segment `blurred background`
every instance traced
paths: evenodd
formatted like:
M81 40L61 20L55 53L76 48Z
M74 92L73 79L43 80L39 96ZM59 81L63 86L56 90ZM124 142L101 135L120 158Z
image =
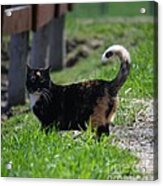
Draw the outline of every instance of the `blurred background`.
M75 4L75 8L73 12L72 13L73 16L79 18L86 18L90 17L95 18L99 18L99 16L106 17L124 17L122 16L128 17L133 16L131 17L137 16L141 16L141 15L139 11L141 6L142 8L144 7L146 8L146 12L145 14L146 16L153 15L153 7L151 2L149 1L143 2L123 2L101 3L87 3Z

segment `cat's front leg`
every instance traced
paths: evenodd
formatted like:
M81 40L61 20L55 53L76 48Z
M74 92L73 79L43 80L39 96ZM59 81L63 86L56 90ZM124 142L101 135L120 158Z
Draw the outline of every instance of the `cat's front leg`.
M41 100L37 101L33 107L33 111L34 113L37 117L41 123L41 128L46 128L46 127L48 124L46 120L46 112L44 108L43 104Z
M97 136L100 138L102 135L103 134L107 135L108 137L110 133L109 126L111 124L107 123L104 125L99 125L97 128Z

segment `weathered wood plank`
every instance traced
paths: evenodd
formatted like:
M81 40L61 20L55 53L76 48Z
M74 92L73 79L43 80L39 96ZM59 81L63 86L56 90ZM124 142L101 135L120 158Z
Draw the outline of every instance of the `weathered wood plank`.
M65 14L66 12L67 14L68 8L68 4L60 4L59 9L59 16L61 16Z
M53 19L54 15L55 8L54 5L50 4L52 5L33 5L33 24L32 22L33 31L36 31L37 30L49 22Z
M46 5L48 4L43 4L41 5L36 5L20 6L9 8L8 8L3 11L2 20L2 32L5 34L19 33L33 29L31 30L35 31L38 30L38 29L46 24L52 20L54 16L57 17L64 15L67 11L71 11L72 9L72 4L54 4ZM11 12L11 16L8 16L8 12ZM5 8L6 7L2 6L2 11L4 7Z
M68 5L68 10L71 11L73 10L73 5L74 4L70 3Z
M35 32L33 32L32 46L31 51L31 58L30 65L34 68L42 68L44 67L49 63L48 58L48 44L49 38L50 24L46 24L46 25L42 27Z
M3 24L4 20L3 19L4 15L3 17L4 13L5 6L1 6L1 43L2 43L3 31L2 33Z
M69 8L68 4L56 4L56 11L54 12L56 12L55 16L58 17L64 15L66 13L68 13L66 12L70 9Z
M19 7L10 8L5 10L4 9L3 18L3 25L2 32L6 34L19 33L30 30L32 27L32 10L31 6L21 6ZM11 16L7 16L8 12L11 12Z
M63 15L59 17L52 20L51 26L50 41L49 40L50 46L49 58L51 69L52 70L59 70L63 68L65 52L65 45L64 34L64 30L65 16Z
M20 34L13 34L11 37L10 46L9 51L10 49L10 64L8 77L9 79L9 83L8 92L9 93L8 100L8 106L11 106L25 103L25 75L26 63L28 52L29 33L28 32L24 32Z

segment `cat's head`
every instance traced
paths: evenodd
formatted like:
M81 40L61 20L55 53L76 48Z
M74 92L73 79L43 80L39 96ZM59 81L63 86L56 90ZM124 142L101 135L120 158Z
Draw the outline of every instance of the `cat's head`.
M27 71L26 86L29 93L41 92L42 90L46 88L46 89L49 88L50 84L50 75L49 73L50 67L46 68L47 69L39 68L35 69L30 67L31 66L27 65Z

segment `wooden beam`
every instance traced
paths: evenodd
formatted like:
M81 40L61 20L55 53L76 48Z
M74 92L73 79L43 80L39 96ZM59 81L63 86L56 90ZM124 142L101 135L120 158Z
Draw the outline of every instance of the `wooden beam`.
M60 6L59 11L59 16L61 16L65 14L68 10L68 4L60 4L59 8Z
M33 14L32 19L33 17L32 30L34 31L38 30L40 28L51 21L52 20L54 16L54 12L55 10L54 5L50 4L52 5L33 5L32 12L33 10Z
M30 65L34 68L43 68L49 63L48 52L48 46L50 31L50 22L39 29L35 32L32 33L32 43L31 54L31 58Z
M4 13L5 6L3 4L1 7L1 34L2 34L1 37L1 41L2 43L3 32L2 32L3 30L2 31L3 25L3 18L4 16L3 17Z
M56 12L55 17L58 17L64 15L69 9L68 4L56 4Z
M37 5L21 6L4 9L6 8L3 5L2 8L2 32L5 34L9 34L20 33L26 31L31 30L35 31L39 29L46 24L47 24L52 20L54 16L57 17L64 15L67 11L71 11L72 9L72 4L54 4L46 5L48 4L43 4L41 5ZM12 14L11 15L10 17L8 13Z
M71 11L73 10L73 5L74 4L70 3L68 5L68 10Z
M9 107L14 105L23 104L25 103L25 74L26 64L28 52L29 34L28 32L24 32L22 33L14 34L11 36L10 47L10 61L9 74L8 76L9 80L8 95L9 93L8 100L8 105Z
M3 17L3 26L2 31L4 34L8 34L19 33L30 30L32 26L32 10L31 6L19 6L21 7L17 7L6 9L4 10ZM7 16L10 15L7 13L11 12L11 16Z
M61 70L63 68L65 52L65 48L64 31L65 15L63 15L56 18L55 17L51 23L50 41L49 42L50 45L49 58L51 69L52 70Z

